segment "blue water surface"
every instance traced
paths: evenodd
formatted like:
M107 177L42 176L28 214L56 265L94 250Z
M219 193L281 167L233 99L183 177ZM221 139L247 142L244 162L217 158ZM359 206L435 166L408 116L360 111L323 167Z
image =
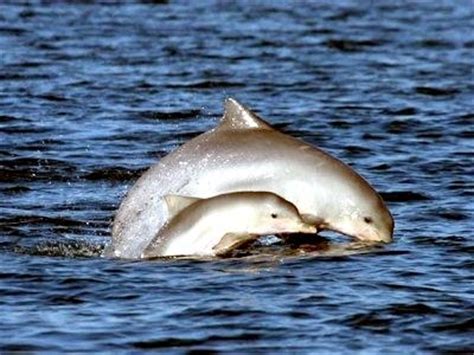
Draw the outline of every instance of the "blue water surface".
M0 351L138 351L142 350L293 353L374 353L473 352L473 277L474 25L473 1L104 1L21 1L0 2ZM108 241L114 213L125 193L144 170L180 144L214 126L223 111L223 100L230 96L242 101L283 131L317 145L351 165L382 194L397 221L394 244L348 254L326 253L341 241L327 234L328 241L311 251L283 245L264 246L248 255L220 260L123 261L100 258L102 247Z

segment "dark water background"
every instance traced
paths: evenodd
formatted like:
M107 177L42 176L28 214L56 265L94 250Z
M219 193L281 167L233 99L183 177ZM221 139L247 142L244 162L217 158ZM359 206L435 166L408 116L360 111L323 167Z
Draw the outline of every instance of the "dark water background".
M473 240L474 8L473 1L338 1L288 2L281 1L183 2L16 1L0 4L0 350L104 351L153 349L291 352L472 352L474 348ZM209 261L176 260L148 262L106 260L97 256L109 236L112 217L124 193L145 169L176 146L215 125L226 96L234 96L257 111L282 130L323 148L353 166L383 194L397 222L394 244L350 257L308 253L300 257L284 257L284 245L262 256Z

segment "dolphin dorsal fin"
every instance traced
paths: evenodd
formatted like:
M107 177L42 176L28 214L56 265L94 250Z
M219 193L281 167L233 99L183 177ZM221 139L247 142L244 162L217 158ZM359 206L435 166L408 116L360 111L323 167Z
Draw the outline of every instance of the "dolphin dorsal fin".
M270 125L249 109L236 100L232 98L227 98L225 101L225 111L218 128L219 130L224 129L228 129L232 130L239 129L272 129Z
M163 197L166 203L168 211L169 217L169 218L173 217L192 204L200 200L199 198L190 197L177 195L167 195Z

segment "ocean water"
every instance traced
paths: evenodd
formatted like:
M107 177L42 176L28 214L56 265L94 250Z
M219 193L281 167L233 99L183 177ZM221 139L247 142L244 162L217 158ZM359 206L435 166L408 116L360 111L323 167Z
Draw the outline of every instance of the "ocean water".
M474 349L473 203L474 189L474 5L472 1L255 1L18 1L0 2L0 351L145 351L189 352L396 353L472 353ZM352 166L381 193L396 218L395 243L381 247L347 250L346 239L325 233L311 245L264 245L225 260L194 260L121 261L99 257L110 236L110 225L122 197L144 170L179 145L214 126L223 111L223 100L230 95L252 108L279 129L326 150Z

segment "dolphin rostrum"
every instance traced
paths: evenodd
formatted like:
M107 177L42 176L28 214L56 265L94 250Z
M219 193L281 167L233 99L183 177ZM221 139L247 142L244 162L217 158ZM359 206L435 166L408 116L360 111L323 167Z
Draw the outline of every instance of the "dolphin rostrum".
M306 221L313 224L319 230L334 230L361 241L378 242L391 242L394 224L391 214L382 199L372 187L351 168L332 156L300 140L279 132L235 99L230 98L225 101L225 113L217 127L194 138L163 158L140 177L121 204L115 218L112 230L112 242L103 255L125 258L139 258L146 247L167 220L166 206L163 200L164 195L174 194L206 198L231 192L248 191L266 191L274 193L294 204Z
M316 228L309 224L305 223L294 205L273 193L265 192L237 192L217 196L206 199L198 199L173 195L165 196L170 220L164 225L145 249L141 257L148 258L163 256L210 256L223 255L235 248L262 235L289 233L316 233Z

